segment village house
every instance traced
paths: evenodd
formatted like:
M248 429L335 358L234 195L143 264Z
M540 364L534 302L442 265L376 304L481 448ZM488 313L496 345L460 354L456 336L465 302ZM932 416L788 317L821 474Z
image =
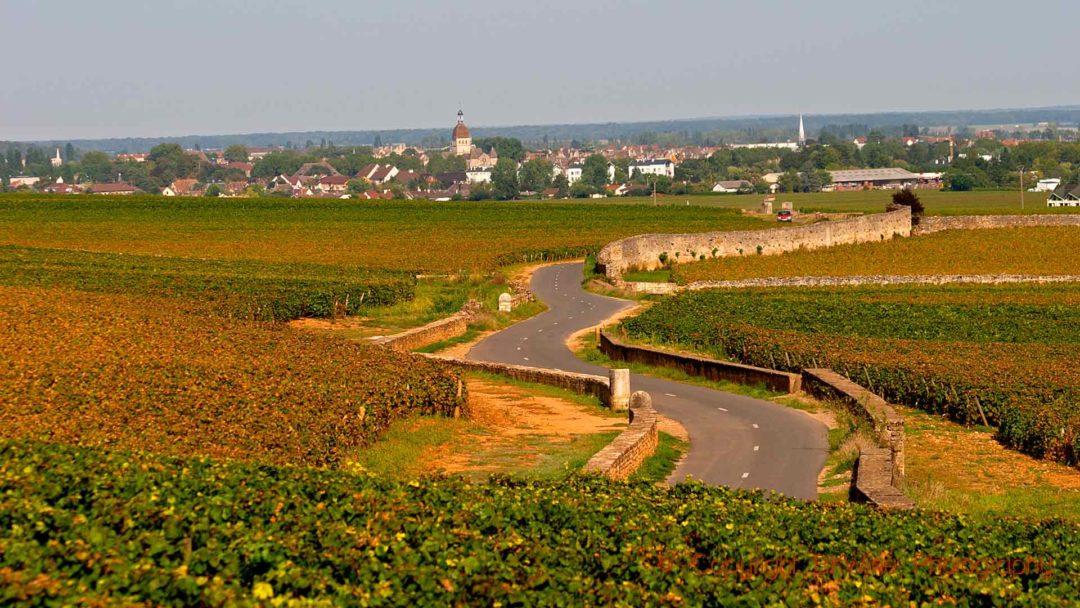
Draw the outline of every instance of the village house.
M9 183L12 188L27 187L33 187L41 181L41 178L34 176L25 176L21 175L19 176L13 176L9 179Z
M384 184L388 182L398 174L399 170L392 165L370 164L360 169L356 176L357 178L364 179L374 184Z
M202 194L202 190L197 188L199 180L187 178L189 179L176 179L168 186L163 189L162 194L169 197L178 196L198 196Z
M66 184L61 176L55 183L47 185L40 190L43 192L53 194L74 194L80 192L79 188L73 184Z
M1049 195L1047 203L1047 207L1080 207L1080 184L1062 184Z
M713 192L720 193L730 193L749 192L753 190L753 186L750 181L742 180L718 181L712 189Z
M139 189L129 184L121 182L115 183L104 183L91 185L88 191L90 194L119 196L130 195L140 192Z
M655 175L666 176L670 178L674 178L675 172L675 164L669 159L650 159L636 161L629 163L629 172L632 177L636 172L642 175Z
M347 190L348 183L351 179L350 177L339 174L324 176L320 179L314 189L321 192L343 193Z

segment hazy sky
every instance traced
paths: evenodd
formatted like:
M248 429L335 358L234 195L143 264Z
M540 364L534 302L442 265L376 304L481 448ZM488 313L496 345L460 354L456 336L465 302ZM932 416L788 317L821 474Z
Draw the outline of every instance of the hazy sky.
M0 0L0 39L5 58L0 85L0 140L432 127L452 125L460 103L471 125L498 125L621 121L782 113L827 113L1068 105L1080 103L1080 61L1072 34L1080 20L1080 3L1075 0L798 0L682 1L548 0L369 1L349 0Z

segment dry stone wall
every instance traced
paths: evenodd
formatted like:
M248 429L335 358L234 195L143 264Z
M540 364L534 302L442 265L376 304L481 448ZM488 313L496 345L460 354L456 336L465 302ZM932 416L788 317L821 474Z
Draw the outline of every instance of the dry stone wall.
M565 389L580 394L596 396L602 403L611 407L612 403L610 381L607 377L507 364L467 360L428 354L421 355L461 370L482 372L504 376L519 381L543 384Z
M631 395L629 412L630 424L614 441L592 457L584 467L584 472L594 472L616 479L625 479L638 469L645 460L654 453L658 443L658 424L656 412L653 408L650 395L643 391L637 391Z
M399 352L409 352L425 346L463 335L468 331L468 325L476 313L481 307L480 303L470 299L465 305L460 312L450 316L419 327L413 328L397 334L379 337L372 340L373 344L386 347Z
M662 267L661 255L677 263L685 263L713 257L728 257L742 255L773 255L800 249L815 249L850 243L873 242L911 234L911 222L910 209L905 207L899 210L838 221L826 221L794 228L751 231L716 232L693 234L649 234L635 236L609 243L597 255L598 266L609 278L617 280L629 269L653 270Z
M846 405L853 416L873 427L882 448L862 450L856 470L854 488L857 498L885 508L896 509L911 509L915 504L899 490L903 486L904 472L904 422L902 416L883 399L871 391L830 369L806 369L803 373L803 385L806 391L820 398L837 401Z
M793 393L800 390L801 379L799 375L780 371L702 357L678 354L652 348L623 343L606 332L601 330L598 347L600 351L612 359L629 362L678 369L692 375L719 381L728 381L750 386L763 385L772 390L785 393Z
M1054 226L1073 226L1080 227L1080 214L1034 214L1032 215L993 215L971 216L923 216L912 231L912 235L920 235L929 234L946 230L963 230L1023 227Z
M1031 283L1047 283L1080 282L1080 275L991 275L982 274L978 275L885 275L834 277L791 277L695 282L682 287L679 291L690 291L710 289L726 289L772 287L822 287L872 285L929 284L935 285L959 283L980 284Z

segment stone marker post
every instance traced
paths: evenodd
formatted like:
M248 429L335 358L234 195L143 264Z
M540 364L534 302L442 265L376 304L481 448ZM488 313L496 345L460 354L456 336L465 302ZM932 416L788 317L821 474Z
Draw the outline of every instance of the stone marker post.
M512 296L508 293L503 292L499 297L498 302L498 308L499 312L512 312Z
M611 397L610 400L610 407L614 410L625 410L629 408L630 398L631 394L630 387L630 369L611 369L609 373Z

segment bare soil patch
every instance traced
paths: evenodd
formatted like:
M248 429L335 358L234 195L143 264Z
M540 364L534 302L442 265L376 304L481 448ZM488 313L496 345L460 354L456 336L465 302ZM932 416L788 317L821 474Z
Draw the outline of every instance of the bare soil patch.
M621 431L626 425L625 419L606 416L590 407L561 398L538 394L521 387L497 383L484 379L468 378L466 384L469 392L470 420L476 427L447 444L429 448L421 458L429 472L464 473L486 473L519 471L533 467L541 459L565 451L575 440L584 436Z

